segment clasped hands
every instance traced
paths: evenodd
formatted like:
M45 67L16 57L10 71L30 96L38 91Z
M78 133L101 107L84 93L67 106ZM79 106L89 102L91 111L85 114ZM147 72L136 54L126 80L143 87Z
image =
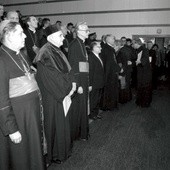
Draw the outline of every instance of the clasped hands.
M21 142L22 138L21 134L18 130L17 132L10 134L9 133L9 137L13 143L17 144Z

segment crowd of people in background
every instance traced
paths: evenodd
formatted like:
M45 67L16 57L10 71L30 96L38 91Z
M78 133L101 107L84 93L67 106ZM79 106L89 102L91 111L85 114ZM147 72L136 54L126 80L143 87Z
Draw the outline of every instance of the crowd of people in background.
M161 51L157 45L150 41L144 43L140 38L132 39L122 36L120 40L111 34L103 34L101 41L97 40L97 32L91 32L86 22L68 23L65 27L60 20L52 24L49 18L38 19L34 16L24 16L18 11L14 11L4 12L3 5L0 5L0 34L1 38L0 57L0 148L0 169L3 170L11 169L16 170L20 169L29 170L42 170L47 168L53 163L60 164L67 160L71 155L75 140L87 141L90 137L89 124L90 122L102 119L101 111L113 111L135 98L135 102L138 107L150 107L152 100L153 91L158 89L159 83L163 81L170 85L170 44Z

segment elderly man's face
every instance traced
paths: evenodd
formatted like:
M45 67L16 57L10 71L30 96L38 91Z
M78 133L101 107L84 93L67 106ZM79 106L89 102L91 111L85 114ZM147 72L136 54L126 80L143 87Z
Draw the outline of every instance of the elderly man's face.
M62 32L63 31L59 31L57 32L52 34L51 39L52 37L52 40L57 47L59 47L63 45L64 36Z
M17 12L9 12L7 15L7 19L11 21L12 22L19 22L19 17Z
M107 38L107 42L113 46L114 46L115 40L115 36L112 35Z
M25 43L25 40L26 36L23 32L23 30L21 26L19 25L18 25L14 28L17 30L9 32L7 36L8 39L11 44L11 45L15 47L15 49L19 50L24 47Z
M90 31L87 25L80 25L78 31L77 31L79 35L80 35L86 39L87 37L88 39L88 36L90 32Z

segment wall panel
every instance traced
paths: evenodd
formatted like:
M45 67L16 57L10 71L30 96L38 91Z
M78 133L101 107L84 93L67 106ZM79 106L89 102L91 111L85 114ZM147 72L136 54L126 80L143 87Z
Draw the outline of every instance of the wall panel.
M0 2L4 2L7 10L15 9L19 9L23 15L35 15L38 17L49 17L53 23L57 20L61 20L65 25L70 21L74 23L84 20L90 25L92 31L96 31L99 37L103 34L109 33L112 30L118 38L124 35L130 37L134 34L157 34L157 29L161 27L162 31L161 34L170 34L170 0L134 0L86 0L64 1L60 2L47 0L46 3L38 3L38 0L0 0Z

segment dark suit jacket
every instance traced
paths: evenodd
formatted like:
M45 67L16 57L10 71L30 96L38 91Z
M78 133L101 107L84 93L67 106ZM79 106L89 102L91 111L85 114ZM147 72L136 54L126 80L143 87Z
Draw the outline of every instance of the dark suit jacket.
M35 44L38 48L39 46L37 36L37 32L33 33L34 32L28 29L30 28L28 28L24 30L25 36L26 34L25 43L25 48L26 48L29 59L30 62L32 63L36 55L37 54L33 51L33 47Z
M137 50L137 54L139 54L142 50L141 63L137 65L137 74L138 86L146 86L150 83L151 83L152 76L150 63L149 62L149 50L147 49L143 46L139 47Z
M126 45L122 47L119 51L117 57L117 61L118 63L122 63L122 66L125 73L125 75L127 71L132 71L132 65L128 65L128 61L131 61L132 63L132 53L131 49L127 46Z
M69 44L74 40L73 35L73 33L68 31L67 32L66 37L65 37L68 41Z
M41 30L40 28L37 32L37 36L38 42L40 48L45 44L47 43L47 36L46 29L41 28Z
M113 82L115 81L115 77L117 81L117 75L120 71L121 70L120 66L116 63L116 59L115 52L114 48L109 45L108 46L107 42L102 50L101 56L103 61L104 66L105 78L105 84L110 85L112 81Z
M103 66L100 61L97 57L93 52L90 52L89 57L89 68L90 68L89 72L90 86L92 86L92 89L98 89L103 87L104 85L104 70Z

